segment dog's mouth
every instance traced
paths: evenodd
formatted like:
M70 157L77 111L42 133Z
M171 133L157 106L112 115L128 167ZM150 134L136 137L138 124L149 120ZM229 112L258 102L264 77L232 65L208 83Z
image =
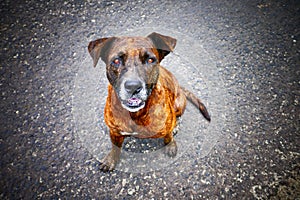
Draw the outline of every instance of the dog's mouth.
M134 97L127 100L127 105L130 107L138 107L144 102L140 99Z
M145 102L142 100L138 98L134 97L131 97L133 98L130 98L122 102L122 106L126 109L131 112L136 112L143 108L145 106Z

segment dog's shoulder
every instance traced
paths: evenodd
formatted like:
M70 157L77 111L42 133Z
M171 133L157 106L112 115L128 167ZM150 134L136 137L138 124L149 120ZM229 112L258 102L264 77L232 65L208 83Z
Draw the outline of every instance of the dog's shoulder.
M179 87L180 87L178 82L174 75L167 69L165 67L161 66L160 65L160 70L159 81L164 88L164 90L174 93L176 95L178 93Z

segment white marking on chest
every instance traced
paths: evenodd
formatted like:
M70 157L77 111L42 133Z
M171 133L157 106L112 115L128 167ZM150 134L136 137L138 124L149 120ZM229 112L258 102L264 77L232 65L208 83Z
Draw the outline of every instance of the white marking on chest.
M121 135L128 136L134 136L139 134L140 133L134 132L131 133L127 132L120 132Z

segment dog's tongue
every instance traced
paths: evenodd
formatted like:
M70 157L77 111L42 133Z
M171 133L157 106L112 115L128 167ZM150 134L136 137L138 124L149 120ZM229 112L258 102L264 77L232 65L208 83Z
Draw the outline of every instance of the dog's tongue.
M130 98L130 100L129 98L127 102L129 106L139 106L141 102L141 100L137 98Z

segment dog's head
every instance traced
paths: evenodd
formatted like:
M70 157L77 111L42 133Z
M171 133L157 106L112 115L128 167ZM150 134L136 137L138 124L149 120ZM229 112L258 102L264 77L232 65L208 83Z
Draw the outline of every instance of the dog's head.
M174 50L176 43L176 39L156 33L152 33L146 37L111 37L98 39L89 43L88 50L94 62L94 67L96 66L100 57L106 64L106 72L108 80L116 92L121 103L124 108L131 112L136 112L143 108L154 87L157 82L159 75L159 64L164 57Z

